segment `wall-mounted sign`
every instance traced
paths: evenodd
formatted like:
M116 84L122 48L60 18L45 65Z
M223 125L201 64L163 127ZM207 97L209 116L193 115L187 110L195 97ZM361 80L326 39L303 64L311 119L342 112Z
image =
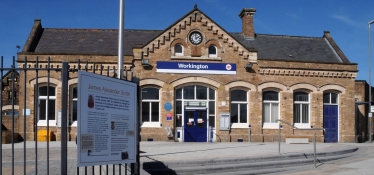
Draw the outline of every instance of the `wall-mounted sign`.
M164 105L164 109L167 111L170 111L172 108L172 104L170 102L166 102Z
M373 114L374 110L374 106L371 106L371 111Z
M231 126L230 119L230 113L220 113L219 117L220 115L220 119L219 128L221 130L230 130L230 124Z
M167 121L172 121L172 113L166 113L166 117Z
M230 63L214 63L194 62L174 62L158 61L157 64L156 69L157 67L157 72L166 73L188 73L207 74L236 74L236 64Z

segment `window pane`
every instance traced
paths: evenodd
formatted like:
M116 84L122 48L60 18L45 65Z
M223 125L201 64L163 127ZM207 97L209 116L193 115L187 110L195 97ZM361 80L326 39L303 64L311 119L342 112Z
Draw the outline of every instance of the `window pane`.
M300 123L300 104L294 104L294 123Z
M182 53L182 46L180 45L176 45L175 48L175 53Z
M209 88L209 98L210 100L214 100L215 98L215 90L214 90L211 88Z
M231 123L238 123L238 104L231 104L230 107L230 113L231 119Z
M214 54L214 56L217 52L216 51L216 47L214 46L210 46L209 49L209 54Z
M266 123L270 123L270 104L268 103L264 103L263 106L263 121Z
M51 100L51 98L48 102L48 120L55 120L55 100Z
M180 88L176 90L176 99L182 99L182 88Z
M143 88L142 91L142 99L157 99L155 100L159 99L159 89L155 88Z
M279 92L271 91L267 91L263 93L263 100L276 101L278 101L279 100L278 93Z
M181 114L177 114L176 117L176 127L181 127L182 125L182 115Z
M240 104L240 123L247 123L247 104Z
M294 101L299 101L308 102L309 101L308 94L309 93L301 92L296 92L294 95Z
M330 93L325 93L323 99L323 103L330 103Z
M302 123L309 123L309 105L307 104L302 104Z
M209 118L209 126L215 127L215 116L214 115L210 115Z
M73 108L72 117L72 121L77 121L77 101L73 101Z
M194 86L185 86L183 89L184 96L182 97L185 99L194 99Z
M276 123L276 119L278 119L279 114L279 110L278 106L280 106L276 103L272 103L271 106L271 123Z
M195 122L194 117L194 111L186 111L185 114L186 114L185 119L185 126L191 128L195 127L194 126L194 120Z
M338 95L334 93L331 93L331 104L337 104L338 100Z
M176 114L182 114L182 101L176 101Z
M77 88L75 88L77 87L73 88L73 98L77 98L78 92L77 93Z
M246 91L242 90L232 90L230 93L231 101L247 101Z
M149 122L150 120L150 113L149 108L150 108L149 106L150 102L142 102L142 122Z
M207 116L206 115L206 111L202 111L200 110L196 113L198 113L197 115L197 119L196 123L197 121L197 126L198 128L202 128L206 127L206 122L205 124Z
M202 99L206 100L207 98L207 89L208 91L207 87L200 86L196 86L196 98L198 99Z
M210 101L209 104L209 115L214 114L215 114L215 101Z
M151 111L152 115L151 118L151 122L159 122L159 102L151 102L152 107Z
M39 113L39 120L46 120L46 100L39 100L40 104L39 105L40 107L39 110L40 108Z
M42 86L44 87L40 87L39 90L39 96L47 96L47 86ZM55 88L51 86L49 86L49 96L55 96Z

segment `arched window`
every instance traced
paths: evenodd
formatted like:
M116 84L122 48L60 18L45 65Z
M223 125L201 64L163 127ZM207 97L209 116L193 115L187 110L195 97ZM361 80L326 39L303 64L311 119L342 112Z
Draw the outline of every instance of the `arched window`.
M207 56L212 57L217 57L217 50L216 46L212 45L210 47L209 45L208 52L209 55Z
M264 128L268 127L273 127L273 124L275 127L275 124L278 125L278 122L275 120L279 119L279 93L275 91L265 91L267 92L263 92L263 116Z
M176 98L175 107L175 114L177 118L176 123L176 127L181 127L182 125L182 121L181 117L182 117L184 113L183 111L185 107L208 107L208 117L209 122L208 125L214 127L215 127L215 98L216 100L215 94L215 90L209 87L198 85L189 85L176 89L175 94L175 100Z
M38 125L46 125L47 123L47 121L51 124L55 125L56 123L56 109L55 111L56 105L56 88L52 86L41 86L40 88L39 86L38 103L39 101L38 114Z
M230 109L231 123L234 124L243 123L247 123L247 108L248 104L247 95L247 91L243 90L234 90L230 91Z
M157 88L152 87L142 88L141 93L142 103L141 110L143 126L148 126L159 127L160 117L160 109L159 93L159 89Z
M183 56L184 54L184 49L182 45L181 44L177 44L177 46L176 44L174 48L175 56Z
M305 92L295 92L294 95L294 125L296 126L301 124L302 125L309 124L309 94Z

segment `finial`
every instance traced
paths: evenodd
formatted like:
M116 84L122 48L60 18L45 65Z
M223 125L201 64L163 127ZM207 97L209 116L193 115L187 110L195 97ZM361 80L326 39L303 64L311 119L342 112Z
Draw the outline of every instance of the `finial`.
M197 8L197 4L195 4L194 7L195 10Z

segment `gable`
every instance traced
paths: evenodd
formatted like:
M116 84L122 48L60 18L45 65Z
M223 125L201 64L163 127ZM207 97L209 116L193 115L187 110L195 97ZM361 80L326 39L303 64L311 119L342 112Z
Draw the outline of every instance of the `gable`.
M194 8L191 12L186 14L186 15L166 29L142 47L143 57L148 57L156 52L163 46L167 46L172 59L201 59L220 60L219 53L225 53L227 49L231 49L238 57L251 62L257 62L257 52L253 49L248 49L233 37L221 27L202 12L198 8ZM201 43L195 44L191 41L191 33L196 33L201 34L202 39ZM218 53L216 57L211 58L209 54L209 46L215 46ZM183 55L175 54L174 46L179 45L183 46Z

